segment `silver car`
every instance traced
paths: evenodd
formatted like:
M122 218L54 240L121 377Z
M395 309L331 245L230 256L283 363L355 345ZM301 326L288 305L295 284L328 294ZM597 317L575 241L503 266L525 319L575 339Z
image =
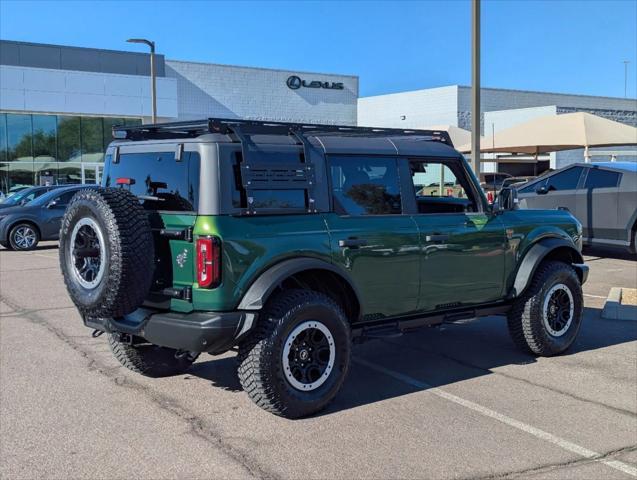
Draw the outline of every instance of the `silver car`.
M637 162L603 162L601 163L575 164L550 173L518 187L519 208L538 209L551 209L560 208L569 210L582 224L584 245L596 245L615 246L627 248L632 253L636 253L635 238L637 227Z

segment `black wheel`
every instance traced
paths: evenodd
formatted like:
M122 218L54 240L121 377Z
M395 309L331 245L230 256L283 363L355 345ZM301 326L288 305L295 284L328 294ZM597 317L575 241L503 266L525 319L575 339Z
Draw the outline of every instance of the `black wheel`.
M178 355L178 351L174 349L162 347L146 343L137 343L135 344L123 343L119 341L119 336L114 334L108 334L108 341L111 351L119 362L125 367L134 372L150 377L163 377L177 375L181 374L187 371L199 355L185 352Z
M14 250L25 251L34 249L39 242L40 238L39 232L35 226L29 223L19 223L11 228L8 238L10 247Z
M143 302L150 288L154 269L154 249L152 233L147 214L135 196L126 190L108 188L82 190L73 197L62 220L59 254L61 268L69 295L81 313L89 317L120 317L137 309Z
M1 246L8 250L12 250L11 244L8 242L0 241L0 246Z
M516 301L508 317L508 327L513 340L521 349L539 356L550 356L559 354L567 350L576 338L581 324L583 311L583 301L581 283L574 269L566 263L555 261L550 261L540 264L527 291Z
M255 331L239 348L239 379L244 390L258 406L272 413L288 418L299 418L318 412L326 406L335 396L343 383L349 367L351 343L349 326L341 307L324 294L307 290L287 290L281 292L268 302Z

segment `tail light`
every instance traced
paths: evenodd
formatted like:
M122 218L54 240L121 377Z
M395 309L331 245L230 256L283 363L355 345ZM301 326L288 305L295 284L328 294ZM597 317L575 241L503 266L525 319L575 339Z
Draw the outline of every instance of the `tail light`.
M221 280L221 243L219 238L208 236L199 238L196 243L197 259L197 281L200 288L212 288L218 286Z

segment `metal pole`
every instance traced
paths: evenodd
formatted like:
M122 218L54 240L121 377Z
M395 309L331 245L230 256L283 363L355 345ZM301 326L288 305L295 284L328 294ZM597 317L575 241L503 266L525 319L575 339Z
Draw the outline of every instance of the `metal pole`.
M150 41L150 55L151 77L151 83L152 111L152 124L157 123L157 114L156 91L156 82L155 59L155 43Z
M481 122L480 109L480 0L472 0L472 91L471 114L472 135L471 140L472 147L471 150L471 165L475 174L479 176L480 170L480 126Z
M631 63L627 60L625 60L623 61L624 65L625 75L624 74L625 80L624 97L627 98L627 87L628 69L628 64Z

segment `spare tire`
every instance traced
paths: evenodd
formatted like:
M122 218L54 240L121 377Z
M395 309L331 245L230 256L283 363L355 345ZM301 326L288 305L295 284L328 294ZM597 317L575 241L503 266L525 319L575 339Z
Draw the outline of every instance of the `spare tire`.
M154 268L154 242L147 213L133 194L123 189L102 188L82 190L74 196L68 206L61 224L59 256L61 269L69 295L81 314L88 317L115 318L131 313L142 304L150 289Z

